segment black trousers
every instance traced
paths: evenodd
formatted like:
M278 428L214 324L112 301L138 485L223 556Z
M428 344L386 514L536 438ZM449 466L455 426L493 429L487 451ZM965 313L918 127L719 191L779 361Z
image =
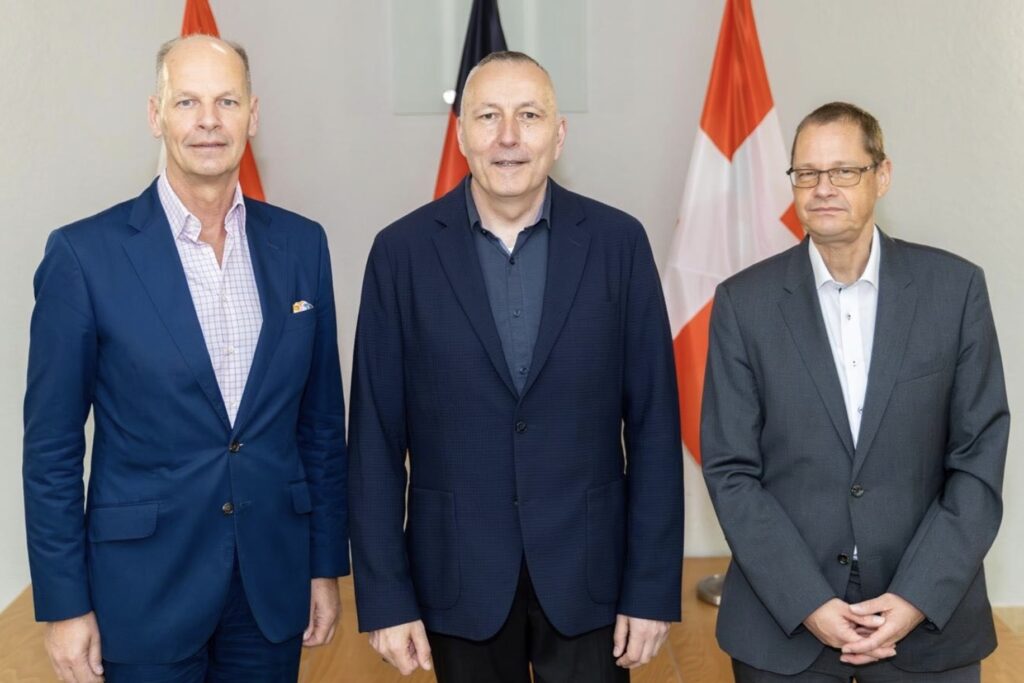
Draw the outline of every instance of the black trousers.
M860 683L980 683L980 661L953 670L931 673L918 673L902 671L893 665L891 661L885 660L862 666L849 665L840 661L840 651L826 646L812 665L806 671L793 675L783 675L760 670L733 659L735 683L849 683L853 681ZM853 604L863 601L859 573L855 562L846 591L846 602Z
M629 671L617 666L612 652L614 624L578 636L568 637L559 633L546 618L535 593L524 562L510 613L505 623L496 635L484 641L475 641L428 631L435 671L439 683L528 683L532 680L536 683L629 683Z

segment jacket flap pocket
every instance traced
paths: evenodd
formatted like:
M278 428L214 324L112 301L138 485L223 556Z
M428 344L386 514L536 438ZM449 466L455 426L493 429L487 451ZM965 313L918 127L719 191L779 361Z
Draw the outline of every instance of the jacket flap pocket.
M306 481L298 481L290 484L293 506L296 513L300 514L311 513L312 507L310 492Z
M153 535L156 527L159 504L155 502L139 504L94 508L89 513L89 541L97 542L140 539Z

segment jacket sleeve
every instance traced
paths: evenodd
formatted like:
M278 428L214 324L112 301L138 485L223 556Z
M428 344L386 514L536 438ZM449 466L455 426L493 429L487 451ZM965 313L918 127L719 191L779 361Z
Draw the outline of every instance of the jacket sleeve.
M794 634L808 615L837 595L821 571L812 552L778 501L762 486L763 462L759 441L764 418L761 406L758 382L743 341L741 327L728 289L720 284L716 291L711 316L709 346L702 405L701 426L702 469L713 504L736 563L759 598L785 633Z
M356 335L351 407L349 490L355 587L360 631L369 631L417 620L420 616L410 572L403 528L407 479L406 460L407 443L402 332L394 275L386 248L379 235L371 250L364 278Z
M312 501L311 532L311 576L325 578L348 575L349 569L346 487L347 463L345 443L345 410L337 342L337 328L334 293L329 250L324 230L319 227L318 294L315 306L317 318L312 362L300 406L297 433L298 448L308 479Z
M666 309L657 271L646 235L640 227L634 244L626 304L623 415L623 432L627 455L628 508L626 558L618 612L629 616L665 621L679 621L683 542L683 486L681 436L673 348Z
M939 630L944 628L977 574L998 530L1002 514L1001 490L1008 442L1009 412L1000 353L983 272L975 270L968 287L961 319L959 352L950 397L947 445L944 462L946 477L945 485L924 516L901 559L888 590L915 604Z
M97 334L93 310L82 269L65 232L56 230L48 239L44 256L34 278L35 305L31 322L27 385L24 407L23 480L27 538L36 620L55 621L79 616L92 610L86 562L83 469L85 446L84 425L92 405L97 361Z

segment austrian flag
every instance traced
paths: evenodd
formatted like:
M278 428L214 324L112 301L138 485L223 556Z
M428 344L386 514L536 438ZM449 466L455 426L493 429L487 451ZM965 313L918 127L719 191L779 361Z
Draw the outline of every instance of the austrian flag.
M784 173L788 162L760 48L750 0L727 0L705 103L685 185L680 213L662 279L674 341L683 442L696 461L700 463L699 424L712 298L717 284L745 267L794 245L803 235L793 208L791 189Z

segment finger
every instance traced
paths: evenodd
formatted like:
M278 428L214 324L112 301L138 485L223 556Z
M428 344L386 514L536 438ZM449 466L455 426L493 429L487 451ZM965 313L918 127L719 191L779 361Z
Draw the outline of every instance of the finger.
M329 630L325 639L325 644L331 643L335 634L336 630L336 622L331 625Z
M861 615L852 612L844 616L847 620L853 623L873 629L877 629L886 623L886 618L880 614L870 613Z
M97 676L102 676L104 671L103 669L99 634L97 633L90 640L88 655L88 661L91 671Z
M648 637L645 641L638 663L638 666L648 664L654 657L656 653L656 644L657 642L655 637Z
M629 642L627 646L626 656L629 660L629 665L634 665L640 663L644 647L647 641L646 637L642 635L638 637L635 632L629 639Z
M858 641L845 644L842 648L843 654L864 654L882 647L886 644L895 641L894 634L895 628L888 624L879 628L871 635Z
M860 666L873 663L878 661L878 659L866 654L859 655L842 655L839 660L843 663L856 666Z
M74 678L72 680L76 683L99 683L99 679L91 672L87 658L83 656L75 661L72 668Z
M616 622L613 634L613 656L617 658L621 656L625 651L627 644L629 632L629 628L628 617L619 614L616 618Z
M882 597L878 597L873 599L850 605L850 609L854 614L863 615L873 614L886 611L891 608L888 600Z
M418 626L413 629L411 636L418 665L426 671L432 670L432 652L425 631L422 627Z

